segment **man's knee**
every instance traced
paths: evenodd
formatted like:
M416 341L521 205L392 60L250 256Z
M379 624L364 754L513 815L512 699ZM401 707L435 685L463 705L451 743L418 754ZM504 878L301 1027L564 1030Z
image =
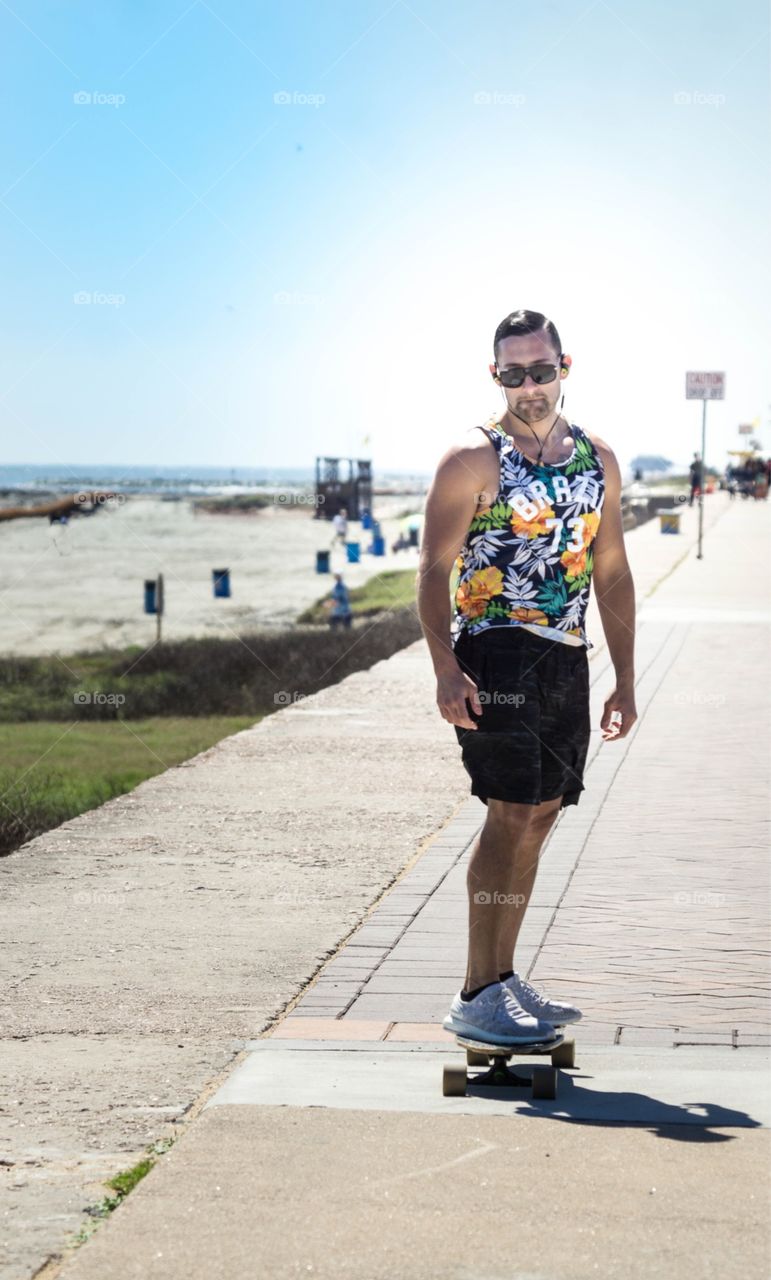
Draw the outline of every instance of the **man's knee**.
M487 808L489 816L498 822L509 823L513 826L526 826L533 822L543 822L554 817L559 812L563 797L558 795L556 800L544 800L539 804L513 804L507 800L487 800Z
M543 810L545 806L529 804L513 803L488 799L488 820L490 825L510 836L519 838L542 824L544 820Z
M559 813L561 805L562 797L556 799L544 802L537 806L533 806L533 813L531 816L530 826L534 826L543 827L547 829L552 825Z
M511 835L517 836L548 829L554 821L560 809L561 797L537 805L513 803L488 799L488 817L492 824L501 828Z
M487 817L489 822L513 832L525 830L529 825L537 806L528 804L512 803L488 798L487 805Z

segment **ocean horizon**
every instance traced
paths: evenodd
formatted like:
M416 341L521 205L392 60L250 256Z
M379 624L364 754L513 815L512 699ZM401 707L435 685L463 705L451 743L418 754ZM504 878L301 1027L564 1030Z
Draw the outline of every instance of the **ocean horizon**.
M160 493L179 496L279 488L304 489L315 484L315 467L224 467L188 464L175 466L132 465L32 464L0 464L0 490L5 492L36 493L66 493L89 489L111 489L140 494ZM392 487L404 484L407 489L419 485L427 488L431 473L384 471L372 473L375 487Z
M185 464L163 466L139 464L19 464L0 464L0 492L26 494L58 494L90 489L114 489L125 493L174 496L178 497L281 489L302 491L315 486L315 468L290 466L267 467L223 466ZM401 485L405 491L427 491L433 472L385 470L373 472L373 486L398 491ZM663 478L687 471L687 463L673 463L658 475ZM631 464L620 458L623 484L629 484L633 478Z

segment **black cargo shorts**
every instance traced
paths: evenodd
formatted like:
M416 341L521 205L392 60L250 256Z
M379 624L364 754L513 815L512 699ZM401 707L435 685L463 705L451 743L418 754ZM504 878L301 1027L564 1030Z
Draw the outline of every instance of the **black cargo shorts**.
M478 716L466 702L470 717L478 726L475 730L454 726L462 752L462 762L471 779L471 793L486 803L490 799L534 805L561 797L560 809L579 802L590 736L589 667L587 649L537 635L520 626L510 624L486 629L474 636L463 630L453 650L461 669L478 685L482 714Z

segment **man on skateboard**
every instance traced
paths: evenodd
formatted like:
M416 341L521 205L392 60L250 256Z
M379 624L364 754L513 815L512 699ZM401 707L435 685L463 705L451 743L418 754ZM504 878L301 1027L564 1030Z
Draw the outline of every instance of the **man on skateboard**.
M506 399L506 409L450 446L441 459L428 494L418 584L419 615L437 678L437 703L443 718L454 726L473 793L487 805L486 821L472 854L468 875L469 921L468 964L463 988L456 995L443 1025L456 1034L503 1045L551 1040L556 1027L582 1018L574 1005L544 997L514 969L514 951L535 880L540 850L560 809L579 802L589 741L589 671L584 621L592 581L616 681L604 704L600 730L607 742L626 737L637 718L634 697L634 589L624 546L620 501L621 477L615 454L605 442L565 419L556 405L571 365L554 324L541 313L524 310L508 315L496 329L490 373ZM448 586L453 568L459 574L451 600Z

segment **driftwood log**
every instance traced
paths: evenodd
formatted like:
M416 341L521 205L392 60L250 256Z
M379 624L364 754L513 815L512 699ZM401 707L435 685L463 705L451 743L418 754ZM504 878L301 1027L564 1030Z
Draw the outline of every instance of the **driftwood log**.
M0 521L22 518L37 517L46 517L51 521L64 517L81 514L92 515L106 500L118 496L114 491L82 491L75 494L66 496L35 506L21 506L0 508Z

